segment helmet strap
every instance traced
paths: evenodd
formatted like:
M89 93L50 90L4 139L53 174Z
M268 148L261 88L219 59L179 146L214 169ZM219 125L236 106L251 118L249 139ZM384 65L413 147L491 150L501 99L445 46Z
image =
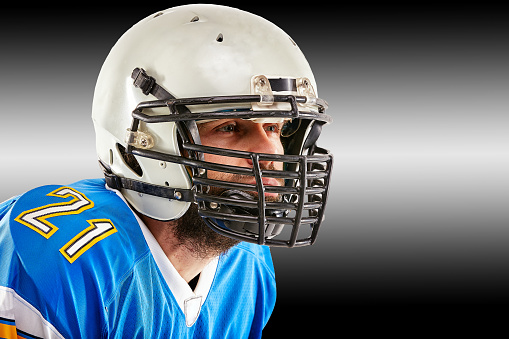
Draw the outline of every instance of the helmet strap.
M118 176L112 173L111 169L103 162L99 160L100 167L102 168L105 178L106 183L109 188L117 190L126 189L149 195L175 200L189 202L194 202L195 200L193 190L187 189L164 187L128 178Z

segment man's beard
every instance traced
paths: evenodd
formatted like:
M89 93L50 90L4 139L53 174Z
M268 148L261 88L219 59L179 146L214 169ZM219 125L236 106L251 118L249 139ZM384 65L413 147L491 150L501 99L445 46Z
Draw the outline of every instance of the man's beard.
M203 259L217 256L226 252L232 247L239 243L239 241L222 235L214 231L209 227L198 213L198 208L196 204L191 204L188 210L181 218L176 221L173 231L175 237L178 241L180 245L186 247L196 258Z
M191 204L187 212L180 218L176 221L173 231L175 238L179 241L179 245L184 246L196 257L203 259L209 257L214 257L227 252L232 247L239 243L240 241L220 234L216 232L209 227L198 213L198 208L196 204ZM217 175L214 179L232 182L244 182L252 177L228 174ZM216 187L210 187L208 194L220 196L227 189ZM281 197L266 197L266 201L280 201ZM245 192L251 195L256 199L258 195L256 192Z

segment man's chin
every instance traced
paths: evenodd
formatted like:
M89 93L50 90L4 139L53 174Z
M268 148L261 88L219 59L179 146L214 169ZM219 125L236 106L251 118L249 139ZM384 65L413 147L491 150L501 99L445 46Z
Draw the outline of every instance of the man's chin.
M215 257L226 252L232 247L239 243L239 241L222 235L216 232L209 227L198 213L197 205L192 204L188 210L181 218L177 220L174 230L174 235L179 241L180 245L184 246L196 257L202 259Z

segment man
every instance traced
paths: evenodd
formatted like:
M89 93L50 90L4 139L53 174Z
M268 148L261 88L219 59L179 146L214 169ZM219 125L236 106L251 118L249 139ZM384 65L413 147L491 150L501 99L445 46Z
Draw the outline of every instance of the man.
M140 337L259 338L273 310L276 296L274 270L268 245L289 247L310 245L314 242L323 216L333 156L315 145L323 124L332 121L324 112L327 104L316 96L316 85L309 65L293 40L273 24L252 14L226 7L211 5L190 5L170 9L147 17L128 30L113 47L100 72L95 90L92 117L95 125L97 152L106 179L85 180L66 186L43 186L0 204L0 336L9 338L17 336L57 338Z

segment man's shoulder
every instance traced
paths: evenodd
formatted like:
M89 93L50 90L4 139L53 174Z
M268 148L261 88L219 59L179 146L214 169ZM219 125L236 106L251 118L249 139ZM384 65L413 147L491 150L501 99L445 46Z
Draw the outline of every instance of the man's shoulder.
M34 233L27 233L26 236L38 234L47 240L58 234L69 233L80 227L79 222L84 221L91 225L96 223L95 220L108 218L113 215L118 208L122 208L125 204L115 193L107 190L104 186L104 182L100 180L85 180L69 185L46 185L35 188L19 196L10 204L9 223L13 231L30 229ZM23 224L27 228L15 227Z
M101 313L103 302L115 294L117 286L131 270L138 259L146 255L149 251L136 218L131 210L117 193L106 188L103 180L86 180L65 186L55 185L42 186L29 191L0 205L0 285L17 293L28 303L47 315L50 321L65 327L65 319L78 319L86 313L90 325L103 323L106 315ZM70 333L76 329L58 327L64 333Z
M31 190L3 204L0 225L0 242L5 252L1 262L11 261L13 268L17 261L22 261L21 266L31 275L42 279L49 274L60 276L82 275L94 271L93 275L99 279L108 280L107 275L116 270L127 270L130 262L135 261L147 248L137 221L129 207L116 193L105 188L103 179L81 181L67 186L53 185L42 186Z
M121 199L114 198L117 194L105 188L105 183L103 179L87 179L68 185L46 185L37 187L10 199L0 204L0 219L4 219L5 215L12 210L11 216L19 211L23 211L26 219L31 217L41 221L46 219L63 215L78 215L83 212L94 207L98 204L106 204L106 206L122 203ZM14 220L21 215L15 215ZM47 228L40 225L42 230Z

